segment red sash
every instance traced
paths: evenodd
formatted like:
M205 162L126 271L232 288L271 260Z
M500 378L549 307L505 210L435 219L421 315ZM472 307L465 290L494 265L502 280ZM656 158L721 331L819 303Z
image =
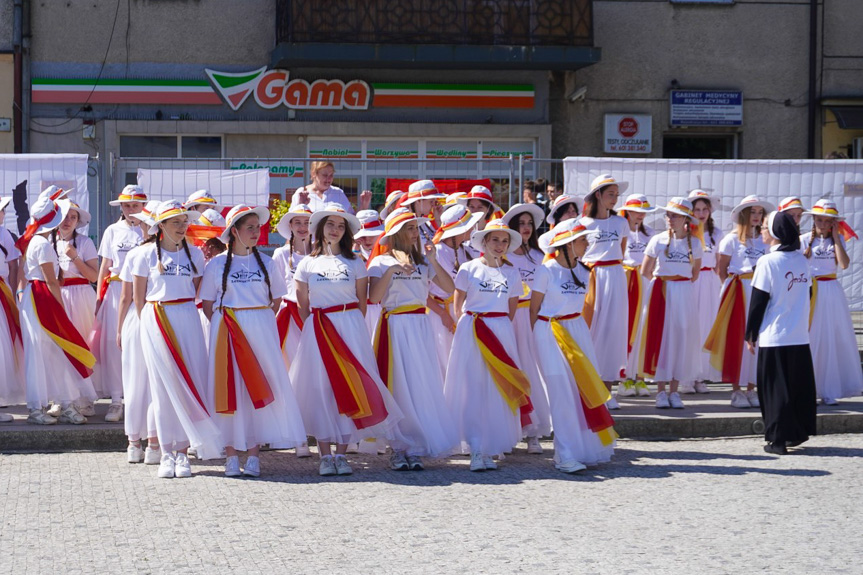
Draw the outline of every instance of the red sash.
M304 324L300 316L298 303L287 299L283 300L285 304L276 315L276 320L280 344L280 348L284 348L290 325L291 320L302 330Z
M97 298L98 301L102 301L107 293L110 282L120 281L120 277L115 275L113 276L106 276L99 290Z
M380 316L374 348L376 355L377 365L381 378L388 389L392 392L392 344L389 332L389 317L392 315L405 315L409 314L422 315L427 314L427 307L420 305L410 305L396 308L392 310L383 310Z
M0 304L6 317L8 327L10 334L10 340L12 341L14 350L14 343L16 339L23 346L18 307L14 296L11 290L2 278L0 278Z
M96 361L84 339L72 323L62 305L57 301L44 281L32 280L30 284L34 308L38 321L48 335L63 351L70 363L83 379L92 375Z
M639 375L643 378L653 378L656 373L658 359L662 346L662 337L664 326L666 301L665 292L665 282L671 282L692 281L689 277L671 276L669 277L655 277L646 315L645 323L642 329L642 339L641 346L642 352L639 357Z
M388 413L383 397L374 380L350 350L327 314L359 309L358 302L324 308L312 309L312 318L314 323L315 335L324 365L327 372L339 412L351 418L358 429L362 429L376 425L386 420Z
M638 316L641 310L642 290L642 281L639 267L624 266L627 275L628 293L628 353L631 353L636 337L638 320Z
M64 278L61 285L63 287L77 286L84 285L91 285L91 282L85 278L72 277L68 278Z
M747 273L742 275L732 274L728 287L724 291L721 298L719 311L709 334L704 344L704 350L710 352L710 360L711 366L722 373L722 382L735 382L739 380L742 363L747 311L746 306L744 288L741 279L751 279L753 273Z

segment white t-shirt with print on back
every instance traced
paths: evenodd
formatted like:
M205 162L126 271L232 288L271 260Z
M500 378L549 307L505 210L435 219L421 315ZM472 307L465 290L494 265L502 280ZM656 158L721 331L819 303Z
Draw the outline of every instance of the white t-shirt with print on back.
M509 312L509 299L521 296L522 292L521 278L517 270L511 265L505 265L495 268L485 265L481 259L475 259L461 266L455 278L455 288L466 293L466 298L463 307L464 311L470 311L480 313Z
M337 256L322 255L318 256L308 256L302 260L295 271L294 280L308 284L310 308L325 308L353 303L358 303L356 284L357 280L367 277L367 269L360 258L348 259L341 255Z
M811 274L814 276L828 275L837 273L838 267L835 252L835 245L832 238L823 238L819 237L812 241L812 233L810 232L800 236L801 244L801 252L805 251L810 244L812 245L811 255L808 259ZM843 247L845 247L845 241L843 237L839 235L839 239Z
M185 299L194 299L196 295L196 289L192 279L202 276L205 265L205 260L203 254L199 248L189 245L191 260L182 247L174 252L161 249L161 259L164 271L159 270L156 244L152 243L141 247L140 254L134 261L130 271L135 277L148 277L146 301L150 302L159 301L171 301Z
M730 260L727 272L733 274L742 274L752 272L758 260L767 253L768 249L760 236L748 239L745 243L741 243L735 232L732 232L723 237L719 245L719 254L723 255L730 256Z
M752 287L771 294L759 334L758 343L761 348L809 344L809 312L811 279L808 263L804 255L799 252L772 251L759 260L752 279Z
M669 235L666 230L653 236L649 242L644 255L657 259L653 273L653 277L674 276L692 277L692 261L701 258L702 254L701 241L694 237L675 239L671 240L669 246Z
M225 268L227 261L227 253L222 253L212 258L206 265L198 296L201 300L214 302L215 306L221 306L233 308L251 308L271 305L272 299L281 299L287 292L284 278L270 257L264 254L259 254L267 274L265 275L253 254L241 256L233 255L227 277L227 288L223 295L222 287ZM267 283L269 278L269 290Z
M601 261L623 260L623 254L621 243L622 239L628 237L629 227L628 221L624 217L612 215L602 220L586 217L581 217L580 222L586 229L596 232L587 236L589 243L588 248L582 259L583 263L593 263Z
M584 266L579 264L571 270L564 267L555 260L549 260L537 269L533 290L544 295L539 315L549 317L557 317L582 312L588 284L589 272ZM577 282L573 281L573 273L583 285L579 286Z
M108 226L103 235L98 252L99 257L111 259L112 264L109 269L112 275L117 275L122 268L123 261L130 250L143 242L143 232L139 226L129 226L124 219Z
M647 234L641 233L638 229L634 230L628 230L627 243L623 260L623 264L630 267L638 267L642 264L644 257L644 252L650 239L655 233L653 229L645 225L644 227Z

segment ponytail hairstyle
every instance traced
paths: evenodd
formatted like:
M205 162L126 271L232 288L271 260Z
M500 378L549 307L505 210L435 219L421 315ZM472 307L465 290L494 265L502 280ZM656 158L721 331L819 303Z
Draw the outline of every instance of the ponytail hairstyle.
M324 227L326 223L331 216L325 216L317 225L314 236L315 238L313 249L310 255L314 257L327 254L327 251L324 238ZM345 231L339 242L339 247L341 256L350 260L355 259L356 255L353 251L353 241L350 233L350 227L345 219Z
M55 254L59 257L57 246L58 236L58 231L55 227L50 233L51 240ZM59 271L57 278L62 286L64 276L62 267L58 266Z
M228 285L228 281L233 255L233 249L235 242L235 236L232 230L228 243L226 259L222 277L222 291L219 306L221 309ZM256 246L252 246L251 250L267 284L269 301L273 299L272 295L271 284L268 272L259 252ZM255 214L251 213L243 216L236 221L234 227L238 226L245 218Z

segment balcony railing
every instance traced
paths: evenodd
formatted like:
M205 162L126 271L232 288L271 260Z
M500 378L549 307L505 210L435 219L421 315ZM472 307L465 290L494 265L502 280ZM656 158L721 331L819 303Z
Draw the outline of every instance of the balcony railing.
M421 44L451 44L529 46L592 46L592 0L277 0L277 42L294 43Z

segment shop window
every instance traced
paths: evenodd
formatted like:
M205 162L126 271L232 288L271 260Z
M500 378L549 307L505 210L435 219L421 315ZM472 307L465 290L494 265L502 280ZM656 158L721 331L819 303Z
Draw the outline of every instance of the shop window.
M181 136L181 150L183 158L220 158L222 154L222 138L217 136Z
M667 135L663 136L663 158L710 159L733 159L737 158L736 134L710 135Z
M177 158L177 136L120 136L120 156L125 157L171 158Z

